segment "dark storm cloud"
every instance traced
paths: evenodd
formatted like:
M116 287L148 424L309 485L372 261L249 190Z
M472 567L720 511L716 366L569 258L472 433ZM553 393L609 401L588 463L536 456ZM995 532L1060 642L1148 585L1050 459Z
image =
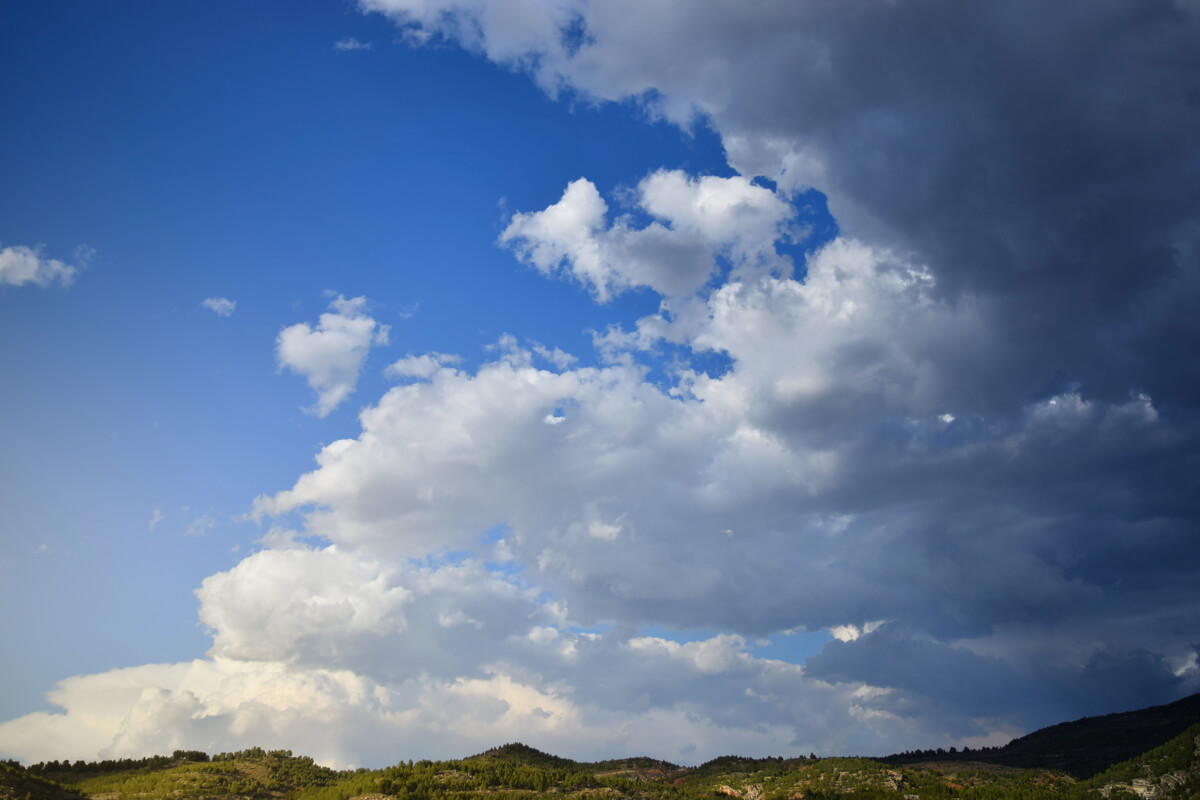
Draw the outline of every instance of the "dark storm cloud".
M804 22L793 57L781 45L774 69L792 80L763 81L736 95L717 119L752 138L773 135L796 141L820 155L832 201L848 200L842 224L854 232L912 251L933 267L943 293L973 293L1000 300L995 315L1017 350L999 372L979 375L997 395L1028 392L1060 370L1095 394L1112 397L1143 387L1159 400L1194 401L1196 359L1177 360L1179 336L1196 340L1191 321L1160 307L1160 294L1182 283L1194 289L1196 220L1200 205L1200 30L1194 15L1172 2L978 3L827 4Z
M1102 649L1092 654L1083 665L1052 664L1039 661L1021 665L937 642L915 631L888 626L849 642L833 642L807 663L807 675L832 682L866 682L890 687L893 692L863 701L869 706L903 716L919 707L924 715L938 714L953 736L981 735L988 729L979 720L1008 719L1029 730L1076 717L1108 713L1115 708L1135 708L1150 704L1166 703L1200 687L1196 681L1177 676L1161 656L1142 649Z

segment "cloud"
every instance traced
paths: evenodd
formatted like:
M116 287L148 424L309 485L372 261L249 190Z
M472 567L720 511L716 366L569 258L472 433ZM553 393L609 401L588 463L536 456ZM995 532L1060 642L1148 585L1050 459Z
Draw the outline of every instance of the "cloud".
M362 42L351 36L347 36L337 41L334 45L335 49L341 51L372 50L372 42Z
M514 213L498 239L527 267L583 285L600 304L635 289L660 295L658 312L596 333L597 366L539 343L503 336L476 369L441 353L406 355L387 370L399 382L361 412L359 433L323 446L311 471L254 501L252 516L273 526L262 550L206 580L197 594L214 643L208 659L69 679L52 695L63 714L34 714L0 725L0 749L37 758L242 743L291 747L332 763L389 763L397 753L456 756L515 738L576 757L787 752L882 752L996 738L1073 717L1159 702L1196 690L1197 582L1196 399L1197 196L1196 16L1180 4L1131 2L1004 5L823 3L452 3L369 0L360 6L392 15L416 41L441 36L530 74L548 92L638 102L678 125L713 124L738 175L727 178L652 171L615 211L585 176L542 209ZM387 340L362 299L336 298L315 327L302 322L279 333L278 363L308 378L324 416L353 391L370 346ZM780 250L799 239L807 186L825 191L843 232L794 269ZM800 664L761 657L753 641L798 630L831 632L823 651ZM714 355L729 363L718 376L699 367Z
M236 308L236 302L222 297L211 297L202 301L201 305L221 317L228 317L232 315Z
M1033 0L964 7L950 0L922 4L834 3L591 3L530 0L515 17L488 3L361 0L362 10L387 14L416 39L442 37L530 75L553 96L567 89L595 101L640 101L650 112L687 127L702 120L717 129L732 165L744 178L764 175L789 194L814 186L825 194L842 231L862 241L913 257L935 274L939 294L952 298L984 295L997 306L993 323L1011 345L1011 356L970 377L1001 403L1017 400L1030 381L1044 381L1064 367L1093 392L1110 399L1137 385L1163 400L1167 391L1193 406L1200 376L1182 344L1200 337L1185 300L1200 294L1195 143L1200 134L1194 77L1200 69L1200 16L1193 4L1116 0L1098 6L1085 0L1059 4L1051 15ZM544 271L566 257L574 273L598 292L630 275L609 273L602 250L572 247L592 241L599 207L591 197L581 227L524 224L545 244L517 251ZM579 188L558 211L584 210Z
M532 351L539 357L560 370L566 369L577 361L577 357L570 354L556 347L552 349L534 341L531 346Z
M31 283L40 287L47 287L55 283L63 287L71 286L80 268L55 259L42 257L38 248L31 248L24 246L11 246L0 249L0 285L22 286ZM85 246L76 249L76 256L84 265L95 251Z
M830 628L831 635L836 639L843 642L852 642L864 635L870 634L887 622L883 620L878 620L865 623L861 626L850 624L834 626Z
M166 515L162 513L160 509L156 507L153 512L149 524L149 530L153 531L155 527L166 519Z
M793 720L814 713L848 722L851 692L803 680L800 667L754 657L740 637L725 635L683 645L652 637L571 632L541 594L510 576L490 573L477 561L405 566L331 548L299 548L255 553L233 569L209 579L198 593L205 622L214 627L214 647L208 658L180 664L150 665L64 680L49 696L61 712L32 714L0 724L0 750L28 760L132 755L158 748L291 747L338 766L393 763L397 753L455 756L519 737L537 746L597 758L639 752L678 759L683 751L702 757L730 751L783 752L795 746L827 752L840 744L819 734L795 731Z
M371 346L388 344L390 327L378 323L365 313L368 302L364 296L348 299L338 294L330 303L329 310L321 315L315 327L307 323L300 323L284 328L276 338L276 357L280 369L288 369L304 376L317 395L317 405L307 411L324 418L354 391L360 371Z
M679 171L659 171L641 181L635 194L638 207L656 219L644 227L635 228L626 216L607 223L608 206L590 181L582 178L569 184L559 201L539 212L515 213L498 240L513 250L521 260L548 275L564 272L589 287L599 303L607 302L614 294L644 286L668 296L686 296L697 292L717 269L719 255L729 261L740 275L753 268L789 273L792 265L777 254L771 244L795 211L773 193L740 177L722 178L707 176L693 181Z
M411 593L401 587L389 586L389 573L373 564L330 548L323 550L292 549L263 551L249 556L231 570L207 578L196 592L201 604L200 620L216 633L212 654L248 660L286 660L305 647L339 647L335 639L372 632L381 634L404 629L402 608Z
M152 665L65 680L51 695L64 713L38 712L0 725L0 748L26 761L84 756L99 758L130 756L167 749L212 749L211 741L235 749L252 746L285 747L313 755L319 762L336 767L394 763L397 753L467 754L519 736L539 748L616 757L634 752L681 757L673 743L689 742L705 753L717 753L724 746L739 751L785 751L790 730L774 724L730 731L686 707L643 709L631 714L615 714L602 707L580 706L554 688L532 684L502 672L442 682L419 676L390 688L344 670L313 669L277 662L250 662L216 659L168 665Z
M1171 701L1196 690L1198 682L1195 675L1175 676L1162 657L1139 648L1125 649L1102 648L1093 652L1082 666L1032 662L1020 664L939 642L903 629L884 627L875 633L829 644L820 654L808 660L806 667L810 677L837 683L891 686L892 691L875 699L871 706L895 714L913 706L943 709L949 734L957 738L976 734L980 720L1013 719L1011 700L1017 696L1031 707L1038 703L1046 707L1039 713L1015 716L1027 728L1053 720L1110 713L1113 708L1132 709Z
M188 523L183 534L190 536L200 536L205 534L216 526L216 520L212 513L210 512L193 519Z
M1194 505L1176 477L1194 434L1181 420L1165 417L1151 396L1135 391L1109 402L1072 383L1044 395L1000 404L973 380L982 359L1003 358L1008 345L994 324L995 307L987 296L946 298L930 268L888 251L840 237L808 257L804 280L752 271L730 277L706 296L665 297L660 312L602 337L611 359L607 367L539 366L538 348L506 337L475 373L445 366L435 357L408 358L394 369L410 378L361 414L361 436L329 444L292 488L256 500L260 517L303 513L306 530L341 547L388 559L422 558L436 547L471 552L484 532L505 525L504 552L532 584L561 599L574 623L716 629L740 640L798 628L836 632L826 666L843 645L852 653L890 649L919 655L931 682L915 688L877 652L872 671L814 671L854 692L865 686L892 690L855 697L856 720L879 719L913 733L932 728L957 737L988 735L970 720L986 711L995 729L1027 728L1095 710L1098 694L1066 693L1061 703L1045 703L1036 678L1053 674L1055 687L1066 687L1103 646L1181 662L1190 652L1193 559L1178 558L1194 528ZM1017 695L984 709L966 692L933 697L940 680L977 660ZM647 382L644 361L666 342L685 352L665 384ZM688 366L686 354L724 353L731 369L716 378ZM1148 700L1182 692L1185 684L1163 678ZM1172 511L1150 499L1166 495L1183 504ZM711 230L738 230L736 224L717 217ZM688 652L666 642L646 652ZM919 694L922 704L895 704ZM1055 638L1037 633L1052 623ZM1137 541L1138 559L1124 554Z
M461 361L461 357L453 354L433 353L419 356L406 356L386 368L385 373L390 377L399 379L412 378L427 379L443 368L450 368Z
M584 283L600 301L638 286L665 294L660 314L595 335L600 355L615 366L649 362L662 344L728 356L733 369L718 380L683 367L668 392L682 407L621 401L625 387L605 400L662 431L676 425L711 443L703 454L670 449L647 428L641 447L610 429L602 463L656 476L656 497L605 485L594 493L637 534L633 547L599 557L570 539L571 522L533 512L529 529L554 531L514 556L532 560L577 613L594 602L597 614L732 628L747 636L785 623L784 607L805 626L845 626L847 620L900 619L887 635L932 644L948 675L960 648L994 656L1026 676L1062 663L1074 677L1099 652L1151 654L1137 664L1182 663L1197 629L1181 610L1197 596L1187 585L1198 563L1171 563L1197 529L1196 493L1184 455L1200 428L1197 364L1184 345L1200 337L1192 307L1200 293L1200 208L1194 143L1200 136L1200 107L1194 102L1200 21L1193 3L1067 2L1048 15L1028 0L964 9L960 4L790 3L528 3L516 24L490 4L367 0L360 8L389 15L416 40L442 37L532 76L551 96L570 91L591 101L633 101L679 125L711 124L740 178L766 177L780 197L801 201L811 186L825 193L844 236L810 258L801 283L779 270L768 280L721 279L711 260L631 245L646 231L689 245L687 203L653 206L644 181L635 203L656 221L641 229L610 211L591 183L576 181L544 211L516 214L501 238L525 264ZM545 432L567 431L573 418L587 421L589 402L573 394L538 412ZM713 550L701 531L710 523L737 533L738 551ZM779 605L728 589L740 567L742 585L782 587ZM640 580L633 554L672 572L670 587ZM1159 688L1137 690L1147 703L1182 688L1148 666ZM687 611L667 596L676 585L713 601ZM672 494L686 495L707 515L666 513ZM701 501L746 504L725 518ZM1070 708L1086 714L1092 701L1068 692ZM871 635L844 645L865 648Z
M298 725L285 739L304 741L315 755L333 764L346 757L334 742L318 742L315 732L320 725L352 720L377 703L362 680L344 671L290 669L286 664L213 660L137 667L63 680L49 697L67 713L35 713L0 725L0 748L29 760L90 754L97 758L132 755L216 740L240 744L281 742L290 722Z

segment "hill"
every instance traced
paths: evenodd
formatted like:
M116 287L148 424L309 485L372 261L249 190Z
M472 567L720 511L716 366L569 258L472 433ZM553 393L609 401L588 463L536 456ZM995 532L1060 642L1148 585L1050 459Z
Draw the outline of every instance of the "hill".
M583 767L582 763L549 754L519 742L506 744L469 757L464 761L479 762L486 762L490 761L514 763L532 767L570 771L580 771Z
M0 767L0 800L82 800L85 796L77 791L31 773L12 762L1 762Z
M973 761L1029 769L1042 769L1067 772L1078 778L1089 778L1116 764L1135 757L1172 739L1200 720L1200 692L1169 704L1133 711L1086 718L1040 729L1000 747L958 752L920 751L893 755L883 759L891 763L913 764L931 760L952 761Z
M1156 800L1193 800L1200 796L1200 724L1196 724L1168 742L1135 758L1109 768L1089 781L1085 787L1095 790L1109 800L1125 797L1152 798Z
M22 767L15 762L0 763L0 800L528 800L552 797L561 800L829 800L846 797L863 800L1198 800L1200 791L1200 695L1176 703L1135 712L1085 719L1040 730L1002 747L978 751L907 753L891 761L861 758L751 758L724 756L690 768L643 756L587 763L559 757L520 743L510 743L460 760L403 762L380 770L333 771L286 750L268 751L258 748L210 756L199 751L175 751L172 755L96 762L51 762ZM1125 759L1117 757L1136 748L1143 748Z

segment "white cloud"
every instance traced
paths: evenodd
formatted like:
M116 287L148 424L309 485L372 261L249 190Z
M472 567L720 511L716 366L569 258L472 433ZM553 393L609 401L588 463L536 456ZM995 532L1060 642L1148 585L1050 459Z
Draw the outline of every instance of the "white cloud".
M199 592L202 619L213 628L214 646L207 659L180 664L147 666L67 679L49 697L63 712L32 714L0 724L0 751L28 760L135 755L159 748L289 747L337 766L392 763L399 755L453 757L515 739L562 753L600 759L638 752L678 759L691 748L690 760L732 751L785 752L790 745L825 751L837 743L793 729L791 720L812 714L848 720L853 701L848 691L804 680L799 667L752 657L740 637L723 635L682 645L659 638L572 632L540 590L488 571L475 561L433 566L382 560L333 548L296 548L252 554L231 570L208 579Z
M570 184L559 201L540 212L529 214L516 214L501 235L500 241L506 244L514 241L519 256L545 274L551 274L565 261L572 272L582 281L591 285L598 298L603 302L609 298L609 284L616 278L613 267L605 260L595 236L604 225L607 207L593 184L585 179L579 179Z
M392 585L392 573L376 564L342 553L332 547L322 550L295 549L262 551L247 557L231 570L207 577L196 593L201 603L200 620L215 633L212 655L250 660L285 660L306 648L319 647L337 648L340 637L392 633L404 628L403 606L412 593L402 587Z
M190 536L200 536L205 534L211 530L216 526L216 520L213 514L209 512L190 520L184 530L184 534Z
M519 738L543 749L589 757L619 757L635 751L680 760L682 749L694 758L726 752L786 752L796 746L791 727L772 722L731 729L687 705L618 712L601 705L581 704L559 689L497 670L447 681L418 677L389 687L350 672L275 662L216 659L177 664L145 666L64 680L50 696L65 712L32 714L0 724L0 749L24 760L123 757L174 749L212 749L212 741L230 749L254 746L285 747L314 756L321 763L340 768L394 763L399 753L458 756ZM825 751L820 741L805 738L800 746Z
M314 756L331 763L345 763L344 742L319 740L319 727L351 722L379 704L367 682L343 670L297 669L281 663L249 662L216 659L175 664L151 665L65 679L48 697L66 713L34 713L0 725L0 748L26 760L72 757L100 758L130 756L185 747L203 749L214 739L235 746L285 742L303 743Z
M642 321L638 329L649 345L663 337L729 354L734 368L720 379L684 372L676 386L663 389L646 382L636 362L550 372L532 367L529 353L510 341L498 358L473 374L443 367L435 358L405 360L401 371L418 381L392 390L362 415L363 434L326 447L315 469L289 490L256 501L258 514L306 513L308 530L345 546L416 558L434 541L450 549L472 548L481 532L507 522L518 535L506 545L584 617L642 618L681 627L718 619L748 629L785 604L793 610L769 623L770 628L838 626L867 599L879 613L893 589L922 595L928 567L883 586L853 575L872 564L871 548L855 555L850 542L891 541L893 525L868 514L874 493L885 496L893 468L911 482L920 470L938 471L956 459L1009 459L1012 448L1037 459L1043 439L1059 435L1019 408L1013 423L1030 426L998 439L992 429L963 430L931 449L928 438L948 430L935 418L957 388L952 376L960 358L989 341L974 306L938 303L928 273L861 245L838 240L810 259L806 283L780 278L728 283L696 307ZM892 419L905 433L886 460L876 455L875 430ZM715 566L754 563L762 574L748 584L739 572ZM829 557L844 564L843 583L816 567ZM805 546L774 552L780 541L803 542ZM659 579L669 563L672 581Z
M276 356L280 369L286 368L304 376L317 395L317 405L308 411L320 417L325 417L354 391L363 364L372 345L387 345L389 338L389 326L380 324L366 314L367 301L365 297L347 299L338 294L330 303L329 310L321 315L315 327L307 323L299 323L283 329L277 337Z
M836 639L843 642L851 642L856 640L861 636L869 634L881 627L886 621L882 620L878 620L865 623L860 626L851 624L839 625L830 628L831 635Z
M351 36L347 36L337 41L334 45L335 49L341 51L372 50L372 42L362 42Z
M569 184L559 201L541 211L515 214L500 236L500 243L512 248L519 258L548 276L563 271L589 287L599 302L606 302L616 293L644 286L668 296L688 296L701 289L718 267L718 256L727 259L742 278L751 270L790 274L791 264L776 253L773 244L795 211L771 192L740 177L722 178L707 176L694 181L678 171L659 171L643 179L635 196L639 207L655 218L649 225L635 229L626 217L607 222L608 207L593 184L583 177Z
M201 305L222 317L228 317L232 315L236 308L236 302L223 297L210 297L202 301Z
M631 639L628 644L632 649L650 653L662 654L670 658L682 660L703 674L716 674L728 672L739 666L753 665L755 659L745 652L745 641L741 636L723 634L707 640L682 643L655 637L644 637ZM787 665L799 675L801 671L797 665Z
M440 370L461 362L461 357L453 354L434 353L418 356L407 356L395 362L385 369L385 374L391 377L401 379L413 378L422 379L429 379Z
M71 285L79 271L77 267L55 259L42 257L38 249L24 246L11 246L0 249L0 285L8 285L19 286L31 283L41 287L46 287L56 283L64 287ZM82 246L76 250L76 255L85 263L95 251Z
M166 515L161 512L161 509L156 507L153 511L149 524L149 530L153 531L155 527L166 519Z
M794 209L768 189L753 184L742 176L727 177L705 176L691 178L681 171L661 170L650 175L638 185L640 205L656 218L663 220L674 230L692 235L713 247L728 247L732 252L736 263L758 260L773 260L775 240L785 238L784 223L795 215Z
M715 534L736 528L740 547L767 542L775 530L801 530L825 517L804 499L839 486L850 474L849 458L864 421L880 413L904 416L925 411L937 396L938 373L908 350L922 348L933 331L952 331L966 345L977 338L971 311L955 312L925 298L928 282L920 271L892 263L863 247L839 241L812 260L805 285L785 278L728 284L687 314L649 319L641 326L649 345L664 337L731 354L736 366L723 380L684 374L675 394L644 382L642 369L632 363L548 372L533 367L529 353L510 341L507 350L473 374L445 367L435 356L404 359L391 369L418 381L392 390L363 414L363 437L330 444L317 459L319 467L287 491L256 501L260 515L306 510L310 530L345 545L367 545L398 554L420 555L430 540L451 548L470 548L480 532L507 521L521 533L523 562L535 561L569 584L601 580L630 591L629 599L732 585L711 567L731 545L696 537L697 525ZM658 562L677 549L672 582L663 582L635 561ZM590 552L594 546L634 535L620 552ZM790 423L811 418L815 428ZM685 626L691 619L660 620Z
M577 357L566 352L556 347L551 349L539 343L532 343L531 349L536 355L560 370L565 369L578 361Z

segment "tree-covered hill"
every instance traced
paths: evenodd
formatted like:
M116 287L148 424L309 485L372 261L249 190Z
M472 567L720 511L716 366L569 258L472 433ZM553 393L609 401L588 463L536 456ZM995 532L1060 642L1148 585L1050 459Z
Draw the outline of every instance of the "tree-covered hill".
M26 766L4 761L0 775L0 800L385 800L671 800L1072 800L1200 800L1200 724L1159 739L1191 714L1191 723L1200 723L1197 697L1167 706L1054 726L993 750L973 752L942 751L902 754L895 763L880 759L795 757L751 758L724 756L691 768L643 757L587 763L556 756L519 743L510 743L458 761L402 761L385 769L334 771L286 750L266 751L260 748L212 755L197 751L176 751L170 756L88 762L53 761ZM1029 769L997 762L1010 758L1043 759L1053 764ZM1065 765L1094 774L1089 780L1078 780ZM1125 761L1113 756L1151 742Z
M488 750L476 755L468 757L466 761L485 762L489 761L515 763L533 767L571 771L581 771L585 769L584 765L576 761L549 754L522 743L509 743Z
M0 762L0 800L81 800L85 796L77 791L32 773L24 769L17 762Z
M1035 768L1067 772L1080 779L1092 777L1113 765L1137 756L1170 740L1200 721L1200 692L1169 704L1133 711L1086 718L1040 729L1000 747L962 750L912 751L890 756L883 760L898 764L911 764L932 761L974 761L1023 768Z
M1196 724L1168 742L1134 758L1116 765L1093 777L1085 784L1085 788L1094 789L1110 800L1121 798L1144 797L1156 800L1195 800L1200 797L1200 724Z
M573 762L520 745L507 745L484 754L454 761L407 761L379 770L331 771L286 751L266 752L258 748L209 758L203 754L121 761L35 764L27 769L11 768L37 785L28 798L14 794L12 800L276 800L524 800L539 798L658 800L715 800L723 797L744 800L820 800L848 795L859 800L925 800L1025 798L1014 789L1045 789L1032 797L1067 797L1060 789L1074 782L1059 782L1036 771L993 771L978 778L960 768L951 773L925 768L896 768L873 760L852 758L802 759L722 757L692 769L647 758L589 763Z

